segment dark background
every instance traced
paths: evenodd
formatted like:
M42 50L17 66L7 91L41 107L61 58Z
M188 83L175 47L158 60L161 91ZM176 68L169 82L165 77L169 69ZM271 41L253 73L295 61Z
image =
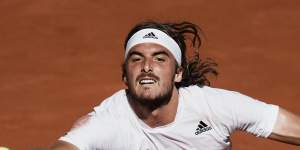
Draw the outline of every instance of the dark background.
M14 150L29 149L51 145L55 141L68 130L76 119L89 112L105 98L124 86L121 80L121 71L120 67L123 59L123 41L130 28L138 22L148 19L163 21L191 21L201 26L206 35L206 40L201 51L201 56L214 58L219 64L220 77L213 79L213 87L235 90L266 102L276 104L300 115L299 89L300 85L299 79L300 73L299 62L300 50L300 1L296 0L245 0L241 1L237 0L216 1L210 0L189 0L184 2L180 0L163 1L159 0L146 1L140 0L123 1L101 0L0 0L0 128L0 145L8 147ZM233 149L250 150L254 149L261 150L270 149L281 150L300 149L296 147L236 132L233 136Z

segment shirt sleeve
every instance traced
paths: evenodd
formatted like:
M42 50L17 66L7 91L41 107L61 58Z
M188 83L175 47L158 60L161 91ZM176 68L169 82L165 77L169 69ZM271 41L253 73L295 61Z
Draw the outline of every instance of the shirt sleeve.
M267 137L271 134L277 118L279 108L275 105L269 104L263 102L233 91L232 96L232 102L233 100L235 105L234 105L232 110L233 116L233 120L235 128L239 130L245 131L249 133L253 134L259 137Z
M109 122L108 117L104 115L101 115L101 117L97 116L97 113L93 112L92 112L82 119L80 119L73 125L72 129L63 136L58 139L72 144L79 148L81 150L90 150L96 147L106 147L105 143L107 143L107 139L108 140L112 139L113 134L106 134L109 133L115 133L111 130L111 126L107 125Z
M93 134L92 136L93 129L97 121L96 122L95 114L93 113L89 113L83 120L79 119L73 126L72 129L63 136L59 138L59 140L64 141L70 143L74 145L79 149L81 150L85 150L89 149L89 145L91 144L93 139L92 140Z
M267 137L271 134L277 118L279 107L275 105L269 104L252 98L237 92L229 91L225 91L219 90L221 97L219 103L215 104L217 111L221 117L221 119L228 129L232 131L236 130L240 130L245 131L254 135L258 137Z

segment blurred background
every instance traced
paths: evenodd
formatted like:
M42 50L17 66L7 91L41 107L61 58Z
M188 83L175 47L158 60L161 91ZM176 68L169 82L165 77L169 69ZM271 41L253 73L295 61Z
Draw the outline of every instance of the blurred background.
M89 112L104 99L116 91L125 87L121 80L121 66L123 59L123 42L127 33L134 24L146 20L155 20L169 22L188 21L198 24L205 31L206 39L201 50L201 56L215 59L219 65L218 69L220 74L217 78L212 78L212 86L237 91L266 102L276 104L300 115L299 89L300 63L300 20L300 1L296 0L242 0L191 0L187 1L175 0L166 1L156 0L149 1L139 0L124 1L102 0L0 0L0 7L0 135L0 146L6 146L13 150L30 149L48 146L52 144L70 128L76 119ZM232 136L233 148L247 150L253 149L262 150L268 149L279 150L290 150L299 148L237 132Z

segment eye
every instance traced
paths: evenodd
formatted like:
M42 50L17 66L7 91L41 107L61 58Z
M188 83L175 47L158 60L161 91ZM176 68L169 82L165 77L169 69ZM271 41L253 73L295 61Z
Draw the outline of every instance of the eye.
M135 62L142 60L141 59L141 57L139 56L131 56L130 61Z
M166 61L165 57L161 56L157 56L156 55L155 60L161 62L165 62Z
M133 62L136 62L142 59L138 58L134 58L130 60Z

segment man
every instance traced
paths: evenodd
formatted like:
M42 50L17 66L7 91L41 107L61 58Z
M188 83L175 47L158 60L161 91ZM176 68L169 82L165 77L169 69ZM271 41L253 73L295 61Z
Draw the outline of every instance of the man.
M295 115L277 106L261 102L236 92L209 87L209 81L206 77L208 73L216 74L215 63L211 61L204 61L199 58L198 50L201 44L199 29L196 25L186 22L176 24L168 23L144 22L134 27L129 33L125 42L125 59L123 67L123 80L128 88L117 92L105 100L84 118L79 120L71 130L52 146L52 150L91 150L95 149L130 150L183 150L192 150L213 149L217 150L230 149L231 145L230 134L236 130L242 130L253 134L259 137L264 137L300 146L300 119ZM186 43L190 40L195 55L190 61L186 56Z

